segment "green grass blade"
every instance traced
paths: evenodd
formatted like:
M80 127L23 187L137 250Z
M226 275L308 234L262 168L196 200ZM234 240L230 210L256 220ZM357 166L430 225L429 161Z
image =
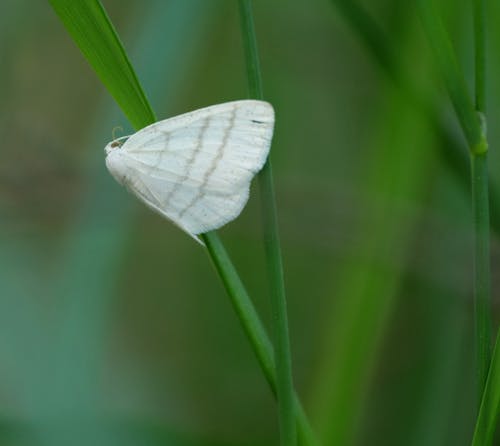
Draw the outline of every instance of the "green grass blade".
M474 297L476 328L477 381L477 388L478 402L483 393L491 358L491 343L492 321L490 254L490 233L488 187L488 153L471 154L472 201L474 225Z
M471 157L472 204L474 217L475 248L474 253L474 296L476 327L477 381L478 396L482 395L487 376L491 355L491 328L490 253L489 242L490 234L487 150L488 146L485 130L484 115L485 85L484 81L486 61L485 57L484 6L481 2L476 2L474 9L475 60L476 98L477 107L476 111L469 96L463 74L459 67L449 38L444 28L434 2L427 0L419 0L417 3L423 25L433 50L456 114L468 143Z
M488 202L492 204L492 222L497 234L500 230L500 222L499 213L500 203L498 195L493 188L492 193L488 194L488 181L486 157L487 143L481 124L468 93L463 75L457 64L451 44L437 13L433 1L419 0L418 5L423 24L433 48L451 99L471 152L480 155L480 159L473 161L473 172L474 210L476 226L476 274L480 276L475 278L478 334L478 352L480 368L478 380L480 392L486 376L489 358L490 342L489 267L489 217ZM371 17L355 2L347 2L343 0L333 0L341 13L360 36L365 45L390 77L395 80L397 85L406 89L410 88L410 98L414 99L413 89L398 69L393 60L393 52L389 48L389 40ZM483 112L485 104L485 58L484 5L482 0L474 1L475 22L476 72L476 102L478 111ZM435 124L444 142L441 147L441 155L459 176L463 185L468 171L466 167L466 157L460 156L455 143L440 126L435 111L424 102L418 101L415 105L424 107L423 109Z
M456 114L468 143L471 155L472 202L474 215L475 237L474 270L474 296L476 319L477 367L478 395L482 395L488 371L491 354L491 314L489 240L489 211L487 153L488 145L480 116L476 111L469 96L463 74L459 67L449 38L444 28L434 3L428 0L418 0L418 6L422 22L433 50ZM480 71L476 75L479 99L482 103L484 92L484 29L483 17L480 15L475 17L475 25L482 29L476 29L476 46L479 50L476 66ZM481 8L475 8L476 13Z
M270 384L272 391L276 393L276 384L275 369L273 347L268 337L264 327L246 290L218 235L214 232L209 232L201 236L206 245L212 261L232 302L233 306L249 337L251 344L265 377Z
M269 156L259 176L259 181L261 193L264 240L267 267L270 285L270 293L273 316L273 324L277 386L277 394L279 410L280 430L280 437L282 446L295 446L297 439L294 409L294 395L287 310L281 253L272 167ZM256 37L253 20L251 0L239 0L242 35L244 45L250 98L262 100L264 98L261 79Z
M485 23L486 21L485 0L473 0L474 12L474 26L475 58L475 102L476 110L484 113L486 108L486 36Z
M474 108L473 103L468 92L465 80L462 72L458 65L449 37L444 28L438 13L434 2L427 0L418 0L417 4L423 26L435 54L435 58L440 70L457 116L468 144L469 148L472 153L484 153L487 149L487 144L482 129L480 120Z
M274 353L271 342L247 292L218 236L214 231L202 235L213 263L231 300L233 306L242 324L266 379L274 395L277 395L277 374L275 366ZM300 445L305 446L319 446L306 415L297 396L293 395L293 399L295 417Z
M147 99L115 30L99 0L49 0L50 3L69 33L101 80L130 121L134 128L139 129L155 121L155 117Z
M331 0L334 5L349 25L356 33L369 52L373 55L374 59L389 78L399 85L405 82L400 71L395 57L394 50L385 34L368 12L359 4L355 1L351 0ZM405 89L409 86L406 83Z
M442 143L438 148L443 161L451 170L465 193L469 193L468 177L470 173L469 160L466 153L461 145L440 120L437 112L428 101L422 100L422 93L416 94L417 90L405 74L394 61L395 56L400 48L394 48L395 40L391 40L362 6L354 0L331 0L348 25L359 38L367 50L388 77L400 88L406 93L408 98L415 107L422 108L422 112L427 115ZM496 233L500 235L500 195L495 187L490 182L490 210L492 227Z
M491 334L492 330L491 303L490 238L489 196L488 177L488 153L477 153L473 152L471 158L472 198L475 234L474 267L474 297L476 318L478 398L483 394L491 358ZM476 110L483 120L482 133L486 139L486 119L485 112L486 90L485 76L486 68L485 6L484 0L474 0L474 31L475 53L475 98Z
M497 335L496 343L494 349L490 368L481 403L472 443L472 446L492 446L495 432L500 413L500 331Z
M50 406L56 411L69 405L75 410L92 409L98 391L95 387L100 371L104 346L102 342L112 314L112 300L121 272L124 251L128 245L136 220L131 200L117 187L104 168L102 146L110 137L110 130L124 119L109 98L94 113L95 121L88 131L87 164L84 170L84 194L80 197L79 210L63 238L63 246L57 278L51 293L59 304L59 321L63 325L57 329L57 340L52 342L53 351L45 356L53 357L53 361L45 361L50 367L46 374L47 381L38 389L42 394L39 399L40 410L47 411ZM173 99L186 72L192 68L197 49L211 28L216 7L206 6L203 0L191 0L166 4L161 0L155 0L142 10L143 14L135 16L134 32L129 40L133 41L132 55L139 64L144 84L155 99L164 103L163 98ZM159 37L166 40L161 58L149 50L157 44ZM182 48L174 44L179 36L183 42ZM38 377L43 373L37 370Z

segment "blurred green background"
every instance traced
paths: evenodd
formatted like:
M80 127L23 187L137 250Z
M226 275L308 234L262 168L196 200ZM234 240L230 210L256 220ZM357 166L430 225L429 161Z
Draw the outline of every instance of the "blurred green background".
M471 282L471 217L467 171L459 176L442 153L460 153L466 162L465 145L433 63L412 2L373 0L360 2L386 34L394 58L391 78L336 5L350 2L293 0L288 2L253 2L266 98L275 106L277 123L272 148L288 298L295 385L323 445L468 445L474 424L474 390ZM137 202L105 172L103 149L116 126L131 129L72 41L47 2L5 0L0 3L0 347L0 445L213 445L272 445L278 442L276 405L206 253L193 240ZM164 118L215 103L247 97L237 3L229 0L151 0L143 2L109 0L104 2L158 117ZM270 315L261 236L258 189L254 187L250 202L240 218L219 231L267 326ZM500 5L489 1L488 133L491 146L491 177L498 184L500 125L500 28ZM442 0L439 6L466 76L472 81L472 27L470 6ZM500 248L496 232L492 238L493 298L498 311ZM424 99L434 114L418 105Z

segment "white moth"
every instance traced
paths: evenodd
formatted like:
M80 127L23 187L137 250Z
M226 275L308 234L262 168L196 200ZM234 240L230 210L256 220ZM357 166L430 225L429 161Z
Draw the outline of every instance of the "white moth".
M253 100L241 100L212 106L157 122L142 129L133 135L116 139L105 146L106 165L112 176L148 206L171 221L200 242L198 235L218 228L238 217L248 199L250 183L255 174L263 167L269 152L274 126L274 112L270 103Z

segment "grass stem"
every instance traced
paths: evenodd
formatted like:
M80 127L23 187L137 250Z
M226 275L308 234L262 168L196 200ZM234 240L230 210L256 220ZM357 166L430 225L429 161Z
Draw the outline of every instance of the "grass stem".
M473 0L474 5L474 36L475 58L475 104L477 112L485 113L486 105L486 46L485 23L485 0Z
M286 446L294 446L296 442L296 427L294 409L294 395L291 364L291 359L287 311L278 227L272 167L269 158L259 175L259 179L262 199L264 240L267 268L269 272L270 290L273 318L275 346L275 359L277 379L277 395L279 410L280 431L281 445ZM263 99L263 94L251 1L247 0L239 0L243 45L244 46L250 97L257 99Z
M486 141L483 134L481 126L481 122L475 110L474 105L469 95L464 75L457 62L451 41L444 27L438 12L436 4L431 0L417 0L417 4L421 19L422 24L434 53L436 62L437 62L455 112L471 152L480 153L487 150Z
M402 50L384 32L371 15L355 0L331 0L348 25L358 37L370 54L388 77L407 94L409 101L418 109L428 115L428 119L434 126L437 135L443 142L440 148L440 155L444 162L448 165L463 189L469 191L468 180L470 172L469 161L466 152L462 153L462 146L439 118L440 112L422 94L399 68L393 59ZM500 195L491 182L489 186L490 206L490 217L492 230L500 235ZM484 1L478 0L475 5L478 17L484 17ZM477 73L482 72L482 76L476 76L476 82L480 85L485 85L484 74L485 70L477 69ZM476 93L476 107L482 109L484 106ZM483 26L482 31L476 42L482 42L485 35ZM481 58L477 58L477 65L485 67L485 59L480 63ZM476 54L481 54L481 50L476 50ZM476 92L480 92L482 88L476 88ZM480 48L484 48L483 44Z
M487 152L480 154L471 154L472 199L474 222L474 291L476 338L477 370L478 402L482 397L491 358L491 315L490 264L488 185L488 173Z
M500 413L500 331L497 336L490 367L476 424L472 442L472 446L492 446L495 432Z
M267 381L274 395L277 395L277 375L275 365L273 348L265 329L248 294L216 232L210 232L200 236L206 245L210 257L221 279L239 319L249 340ZM300 442L304 446L319 446L308 420L297 396L293 394L294 417Z
M454 108L470 150L471 160L472 203L474 218L475 247L474 252L474 301L476 325L477 379L478 399L481 399L489 368L491 341L491 312L489 240L490 224L489 220L488 175L487 154L488 146L485 127L483 109L476 110L469 96L464 76L457 62L451 43L434 4L431 0L417 0L423 26L433 49ZM485 69L484 6L474 5L475 46L476 50L476 104L484 108L484 73ZM478 4L482 0L472 0Z
M477 381L478 402L481 401L487 378L491 359L491 283L490 260L490 227L488 177L488 160L487 151L479 153L472 151L471 160L472 199L475 231L474 244L474 292L476 331ZM480 118L483 139L486 140L485 108L486 88L485 80L486 60L485 17L485 0L473 0L474 6L475 78L475 102L476 110Z

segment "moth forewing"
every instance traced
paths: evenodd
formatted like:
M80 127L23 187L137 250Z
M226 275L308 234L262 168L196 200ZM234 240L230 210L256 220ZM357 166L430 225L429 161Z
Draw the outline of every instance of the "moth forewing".
M148 206L170 220L199 241L196 235L219 228L239 215L248 200L250 183L254 175L262 168L269 153L274 124L274 112L271 105L264 101L242 100L212 106L154 123L132 135L120 146L112 147L116 140L106 146L106 164L110 172L120 184L124 185Z

